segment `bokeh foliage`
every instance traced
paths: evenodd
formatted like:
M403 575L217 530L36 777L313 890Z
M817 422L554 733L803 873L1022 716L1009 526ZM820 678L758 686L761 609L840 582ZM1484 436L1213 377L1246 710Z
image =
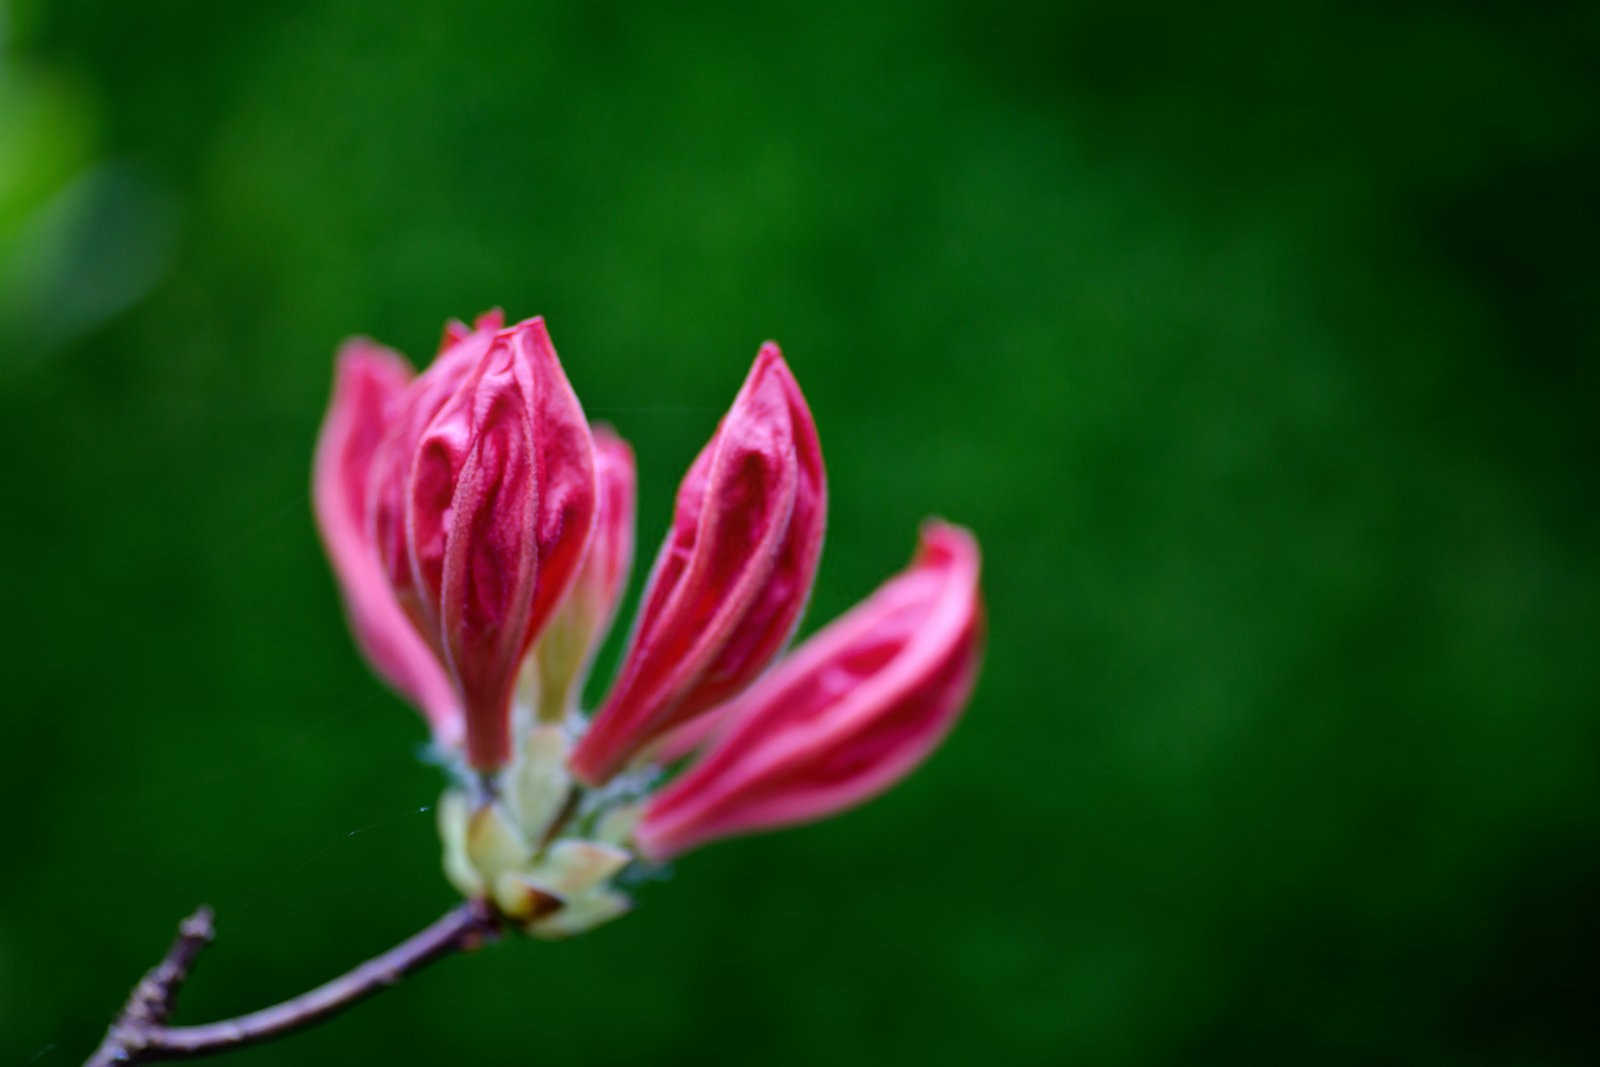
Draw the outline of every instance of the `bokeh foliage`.
M368 676L351 647L307 512L307 467L337 339L366 331L425 359L446 315L544 313L586 407L636 443L646 552L663 531L674 485L766 336L782 341L817 414L833 482L830 539L808 629L845 607L906 557L918 518L934 510L976 528L986 549L990 657L971 714L932 764L880 802L835 822L687 857L625 920L567 945L512 943L437 968L327 1026L234 1063L1136 1063L1245 1061L1565 1064L1594 1060L1587 979L1597 937L1596 381L1597 10L1593 5L1121 5L1110 3L663 6L279 0L248 5L54 0L30 7L18 50L100 94L102 148L156 173L177 199L183 224L168 277L137 309L48 356L0 352L0 444L5 482L8 875L0 885L0 1059L74 1064L183 912L203 898L218 908L221 937L182 1000L185 1020L228 1015L299 990L392 943L449 904L427 812L440 780L413 758L421 726Z

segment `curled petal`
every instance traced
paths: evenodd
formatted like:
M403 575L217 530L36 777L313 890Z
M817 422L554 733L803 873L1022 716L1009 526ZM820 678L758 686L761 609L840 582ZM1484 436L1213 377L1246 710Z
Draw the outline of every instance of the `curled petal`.
M924 526L919 550L910 567L808 641L731 705L705 755L648 803L634 837L648 856L661 860L716 838L818 819L864 801L907 774L946 734L968 697L978 667L982 622L978 584L979 554L971 534L957 527L932 521Z
M384 433L413 375L402 357L372 342L357 338L345 344L337 357L333 395L319 436L313 470L313 505L320 533L339 582L349 622L358 644L378 675L423 711L440 743L448 745L458 742L462 726L459 706L445 671L407 618L387 581L372 542L366 516L366 497L370 471Z
M501 332L421 435L412 464L405 519L412 580L423 622L442 651L465 703L467 759L480 770L500 767L511 757L510 707L518 666L578 570L592 532L596 509L595 468L589 429L540 318Z
M611 626L631 568L634 543L636 480L634 454L628 443L607 426L598 424L593 430L597 483L597 519L589 550L568 593L540 637L528 662L533 677L529 699L542 719L559 722L575 707L595 653Z
M714 436L693 463L679 488L673 525L657 557L617 683L572 757L575 774L591 784L601 784L659 736L737 693L758 675L793 633L810 592L820 554L826 515L825 475L814 423L798 386L775 344L762 347L747 379Z

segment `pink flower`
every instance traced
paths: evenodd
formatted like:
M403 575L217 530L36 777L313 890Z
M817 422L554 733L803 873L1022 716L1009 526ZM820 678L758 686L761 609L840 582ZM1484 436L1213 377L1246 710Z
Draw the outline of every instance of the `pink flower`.
M364 440L379 439L361 464L351 463L342 492L334 487L334 464L318 464L316 493L353 502L359 465L366 469L365 526L356 525L354 503L345 505L335 562L349 602L378 603L376 573L389 588L391 601L432 654L425 656L411 644L416 673L433 681L442 665L461 710L467 760L479 770L493 770L510 761L512 695L522 659L574 579L588 546L597 510L595 464L589 429L539 318L502 330L498 311L479 318L475 331L453 323L446 331L445 346L431 368L366 417ZM336 392L328 423L336 428L347 422L345 400ZM391 610L384 617L387 635L403 632ZM363 641L381 672L388 665ZM395 684L419 701L418 688Z
M715 838L822 818L870 798L908 773L945 735L969 695L978 667L982 617L978 586L979 556L975 539L959 527L929 521L911 567L806 642L723 711L708 750L688 770L650 800L633 836L646 855L660 860Z
M593 786L604 782L658 738L739 692L761 672L791 635L809 595L820 554L826 516L826 485L816 430L802 393L774 343L762 347L740 392L712 438L692 464L679 489L673 526L658 553L619 678L571 758L574 773Z
M826 479L816 429L802 392L775 344L764 344L733 403L679 485L673 520L651 570L615 681L590 722L578 706L587 672L623 597L634 548L635 468L631 447L606 426L591 432L538 317L504 329L497 311L468 326L452 322L434 364L414 378L401 357L364 340L341 350L332 402L318 445L314 484L315 510L358 642L380 674L424 711L441 746L461 749L465 763L439 807L447 875L464 894L492 899L503 915L538 936L568 936L627 911L629 900L609 883L638 854L660 860L720 837L821 818L862 802L910 772L948 732L970 693L979 664L982 629L978 547L965 529L930 520L911 566L782 660L816 576L826 521ZM687 769L652 795L653 774L617 776L633 764L672 765L695 752Z

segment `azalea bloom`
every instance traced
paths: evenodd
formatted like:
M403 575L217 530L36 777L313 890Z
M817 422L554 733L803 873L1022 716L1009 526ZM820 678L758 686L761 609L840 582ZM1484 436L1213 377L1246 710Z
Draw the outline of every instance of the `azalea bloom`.
M977 542L961 528L930 520L909 568L784 657L816 577L826 521L826 479L815 424L799 386L776 345L763 345L733 403L679 485L672 522L654 560L615 680L591 717L579 706L587 675L624 593L634 548L635 472L632 449L615 431L587 423L540 318L506 327L496 311L468 326L452 322L433 365L417 376L400 356L368 340L348 341L338 356L332 401L318 442L313 489L315 512L357 642L379 675L423 712L456 780L438 806L446 875L466 896L491 900L502 916L543 937L575 934L628 909L612 880L636 862L658 862L718 838L821 818L868 799L911 771L948 732L970 694L980 659L982 620Z
M452 323L435 364L413 380L402 358L367 341L350 341L340 352L333 401L319 442L314 489L316 511L359 641L381 675L422 705L440 739L448 744L463 733L467 758L475 768L494 771L511 759L511 698L522 660L584 561L595 521L597 488L591 433L539 318L502 330L498 311L481 317L474 332ZM441 673L449 679L449 698L437 692Z

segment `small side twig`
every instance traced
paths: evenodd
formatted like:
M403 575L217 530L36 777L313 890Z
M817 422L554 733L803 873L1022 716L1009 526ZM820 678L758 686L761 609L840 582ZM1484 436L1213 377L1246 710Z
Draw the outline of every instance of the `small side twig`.
M203 907L180 925L180 934L165 958L136 987L130 999L84 1067L109 1067L155 1060L200 1057L266 1041L320 1021L401 980L410 973L453 952L472 949L497 935L501 922L491 906L484 900L469 900L412 937L332 981L279 1004L230 1019L199 1025L175 1027L165 1025L176 994L199 951L213 938L212 913Z
M87 1062L86 1067L94 1067L128 1061L122 1040L132 1031L163 1024L175 1008L177 994L199 954L214 939L214 914L209 907L203 905L179 923L177 936L161 961L138 982L101 1044Z

